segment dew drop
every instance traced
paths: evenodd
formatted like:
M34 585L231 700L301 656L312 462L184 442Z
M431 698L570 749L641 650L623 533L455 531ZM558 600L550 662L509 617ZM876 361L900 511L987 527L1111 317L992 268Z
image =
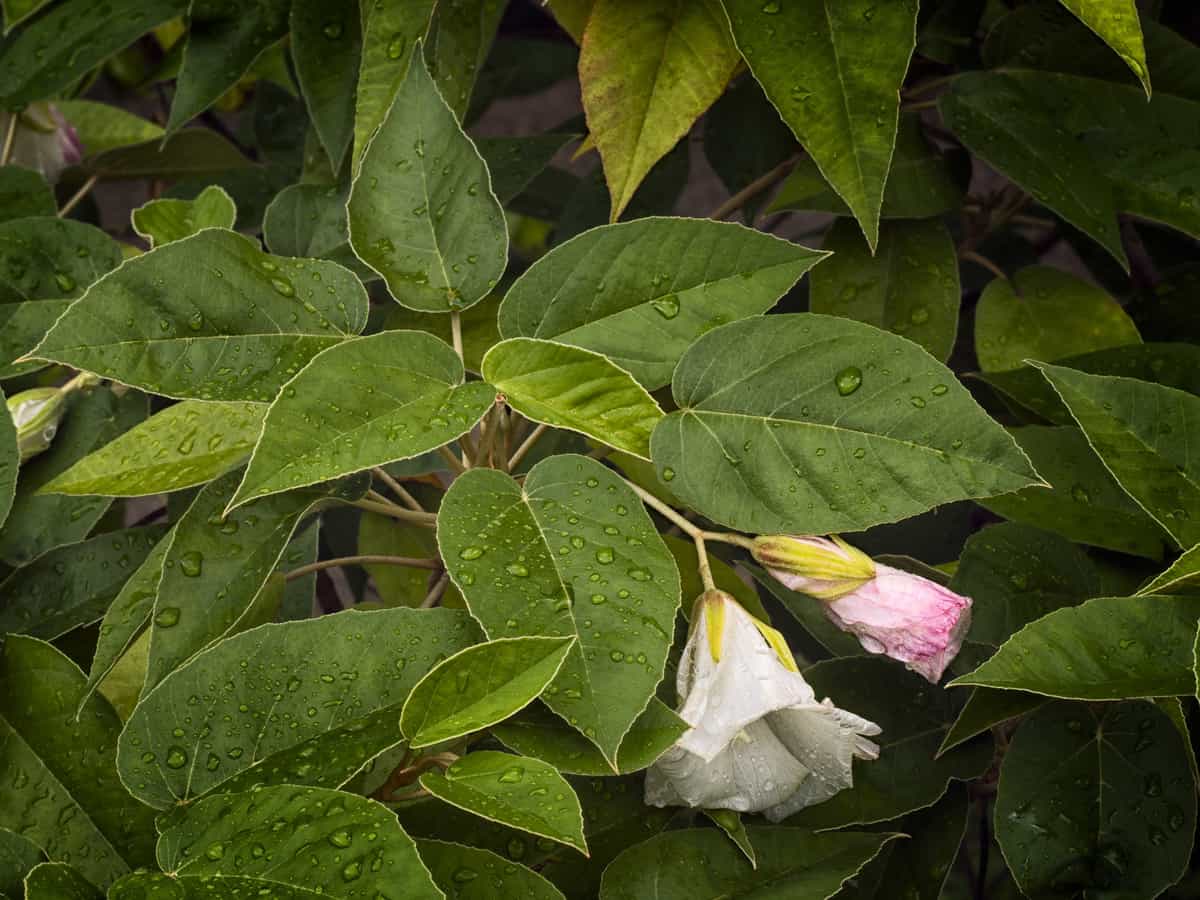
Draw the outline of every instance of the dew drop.
M857 367L851 366L843 369L837 373L834 379L834 383L838 393L842 396L849 396L859 389L862 383L863 376L861 370Z

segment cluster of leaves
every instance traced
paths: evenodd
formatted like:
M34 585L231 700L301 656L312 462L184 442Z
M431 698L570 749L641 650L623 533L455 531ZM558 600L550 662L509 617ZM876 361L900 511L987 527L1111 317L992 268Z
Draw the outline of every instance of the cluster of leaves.
M378 897L403 898L914 898L1191 896L1198 774L1193 748L1200 585L1200 365L1194 237L1200 236L1200 54L1172 3L957 0L550 0L548 8L516 0L260 0L247 6L198 0L3 0L0 100L10 111L52 100L77 133L85 155L53 188L28 168L0 165L0 385L8 396L86 371L103 381L74 395L49 450L20 464L16 429L0 416L0 892L14 898ZM882 726L880 759L856 765L854 787L775 826L729 812L646 808L641 773L687 729L672 709L674 668L703 574L792 637L816 693ZM677 532L848 534L851 541L974 599L972 626L949 683L935 687L832 627L816 602L763 576L735 543L681 540ZM584 113L546 132L489 138L488 115L552 103L540 90L577 75ZM683 190L715 176L727 200L708 218L673 217ZM126 226L111 209L135 190L153 191ZM9 117L3 164L23 119Z

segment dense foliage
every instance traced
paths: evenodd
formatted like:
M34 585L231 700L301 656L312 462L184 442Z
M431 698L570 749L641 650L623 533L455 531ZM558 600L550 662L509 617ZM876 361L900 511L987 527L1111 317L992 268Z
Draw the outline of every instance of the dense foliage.
M1195 898L1197 627L1200 620L1200 47L1200 17L1182 0L778 0L0 0L0 383L10 411L0 422L0 896L36 900L338 897L574 900Z

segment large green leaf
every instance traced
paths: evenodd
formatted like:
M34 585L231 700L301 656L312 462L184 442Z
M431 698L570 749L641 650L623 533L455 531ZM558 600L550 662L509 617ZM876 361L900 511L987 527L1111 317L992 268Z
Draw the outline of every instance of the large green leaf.
M245 5L231 5L220 0L192 0L188 8L189 27L166 130L170 135L213 104L245 74L264 51L287 33L289 0L259 0Z
M1193 592L1200 581L1200 544L1186 551L1172 563L1170 567L1151 580L1138 590L1137 594L1165 594Z
M1092 447L1124 490L1184 548L1200 542L1200 398L1176 389L1124 377L1089 375L1075 370L1043 363L1037 365L1078 422Z
M490 638L525 635L575 635L578 639L558 676L543 696L547 704L594 743L613 764L621 741L646 706L663 673L680 594L676 565L635 493L614 472L586 457L558 454L531 468L523 487L503 473L473 469L457 479L442 502L437 539L449 572Z
M322 788L279 786L204 799L167 825L159 840L158 855L162 869L185 884L192 882L212 896L212 885L229 884L215 893L221 896L253 896L358 898L385 896L417 900L441 900L442 896L417 853L416 846L386 807L368 799Z
M533 701L557 675L573 645L575 638L531 637L498 639L468 648L438 664L416 686L406 701L401 714L400 725L411 747L418 748L443 742L484 729L506 719Z
M41 488L42 493L111 496L143 496L165 493L202 484L226 472L246 459L257 441L266 409L263 404L244 402L217 402L186 400L168 407L77 462Z
M398 0L398 2L360 4L363 31L361 61L354 98L353 161L357 166L369 141L386 117L396 95L409 70L414 48L429 29L436 0Z
M787 819L791 825L820 829L885 821L935 802L945 791L951 779L969 780L985 772L994 755L990 741L975 741L937 757L938 749L958 710L959 697L927 682L883 656L867 656L826 660L803 670L818 697L829 697L837 705L878 724L883 731L875 740L881 748L879 760L854 764L854 785L822 803L807 808Z
M562 900L563 896L554 886L540 875L524 866L514 865L506 858L487 850L455 843L427 839L418 841L417 845L422 860L429 869L434 880L449 900L495 900L499 898L522 898L526 900Z
M663 414L656 401L628 372L599 353L552 341L529 338L513 338L499 343L488 351L482 363L482 376L505 396L512 407L532 420L576 431L610 446L643 458L649 458L649 437Z
M439 657L457 652L477 640L478 630L462 611L394 609L369 612L350 611L308 620L266 625L238 634L203 651L149 692L133 713L121 738L117 767L130 791L142 801L160 809L236 783L307 783L338 787L382 750L402 740L397 721L404 698Z
M95 696L85 700L80 717L76 713L85 692L84 675L71 661L50 645L32 638L11 635L5 640L0 670L0 767L5 773L5 789L0 792L0 826L17 831L43 848L51 860L70 861L91 881L103 887L135 866L150 864L153 856L153 812L130 797L115 772L115 751L121 723L107 702Z
M462 0L451 4L439 4L436 8L425 51L428 63L440 93L460 121L466 116L477 77L481 74L506 7L508 0Z
M343 161L353 142L355 93L362 57L362 23L358 3L329 4L315 0L292 0L290 16L290 46L297 79L313 125L334 172L341 171Z
M698 0L682 3L672 0L597 0L586 23L579 61L580 86L590 134L601 157L611 199L611 221L616 221L653 165L668 153L724 90L739 60L719 0Z
M693 829L669 831L634 846L619 855L604 873L600 895L601 900L642 900L652 896L662 900L719 900L738 897L793 898L808 900L828 900L897 834L846 832L831 834L816 834L792 828L758 826L747 829L757 857L757 867L752 866L739 849L718 829Z
M0 99L7 108L20 107L55 94L154 27L184 13L188 7L186 0L121 0L116 4L98 5L89 0L67 0L58 4L7 42L0 66Z
M226 191L218 185L209 185L192 200L167 198L152 200L132 212L133 227L138 234L149 241L152 247L188 237L207 227L233 229L237 216L236 204Z
M0 531L0 559L11 565L23 565L55 547L81 540L89 534L111 504L111 499L96 497L73 497L42 494L41 489L80 459L117 437L145 417L148 408L145 396L133 391L118 397L113 391L99 389L74 397L49 449L23 465L9 519Z
M76 869L64 863L56 862L39 863L25 878L25 900L102 900L103 894Z
M554 767L539 760L495 751L480 750L455 760L444 772L428 772L420 778L420 785L441 800L485 818L576 848L586 853L583 816L578 799L570 785Z
M1146 59L1146 53L1135 0L1061 0L1060 2L1109 45L1120 57L1137 77L1144 87L1147 98L1151 96L1151 81Z
M1140 342L1140 337L1131 319L1118 303L1104 291L1062 270L1045 266L1031 266L1017 272L1010 278L996 278L984 289L976 309L975 346L981 368L986 371L1001 371L1019 368L1026 359L1051 360Z
M30 300L77 298L98 278L118 266L121 261L121 254L116 242L98 228L81 222L50 217L11 220L0 225L0 278L13 299Z
M120 107L89 100L55 100L55 106L69 121L82 145L85 157L116 148L162 139L164 133L161 126L153 122Z
M71 300L35 300L37 301L5 303L0 304L0 378L9 378L42 368L44 364L36 361L15 361L23 357L39 343L49 329L71 303Z
M502 207L492 190L490 176L478 150L462 130L436 88L420 56L416 56L386 116L364 154L347 205L351 244L359 258L383 277L392 296L404 306L430 313L465 309L482 299L497 283L507 263L508 236Z
M462 362L449 345L427 333L397 330L352 340L323 351L287 383L266 414L261 436L232 504L236 506L254 498L285 491L422 454L447 444L472 428L495 401L496 390L484 382L463 383L465 375Z
M882 5L871 0L789 0L763 3L759 0L724 0L736 42L754 75L828 181L850 207L872 249L876 246L881 208L898 128L899 92L915 44L917 9L916 0L897 0Z
M1003 759L994 819L997 839L1016 881L1025 895L1039 897L1093 896L1156 897L1187 870L1196 818L1196 791L1183 741L1170 719L1150 703L1135 701L1103 706L1058 702L1045 706L1021 726Z
M900 115L893 156L880 210L881 219L933 217L957 209L961 204L970 175L970 161L966 154L954 151L944 154L934 149L924 136L919 112ZM826 212L840 216L852 216L850 209L824 178L817 164L807 156L799 160L767 208L767 213L794 209Z
M939 220L889 222L881 228L878 245L872 254L856 228L846 220L837 221L827 234L822 247L834 253L833 258L815 272L811 279L810 311L858 320L904 336L919 344L938 360L946 361L953 349L958 326L960 295L957 253L948 231Z
M747 532L808 534L855 530L902 519L953 500L991 496L1036 484L1036 474L1011 437L976 404L952 373L913 343L859 322L813 314L758 317L714 330L693 344L674 371L672 391L680 409L664 418L653 432L652 455L660 477L680 499L713 520Z
M43 851L31 840L13 831L0 827L0 891L7 897L19 897L22 890L23 879L28 872L45 858Z
M1048 485L1027 488L1018 492L979 501L988 509L1011 520L1055 532L1077 542L1157 559L1161 558L1166 534L1121 488L1092 450L1084 435L1077 428L1026 426L1009 430Z
M1196 623L1200 615L1200 596L1145 595L1136 597L1091 599L1079 606L1057 610L1029 624L1011 636L992 657L975 670L954 680L953 685L973 685L1009 689L1068 699L1115 700L1138 697L1188 695L1195 691L1192 650Z
M334 498L348 499L363 495L365 478L318 485L262 499L225 512L243 473L234 470L206 486L179 520L165 558L155 603L150 654L145 687L147 691L190 657L228 632L248 610L278 563L299 522L315 505Z
M125 581L151 551L165 530L163 526L153 525L102 534L79 543L66 545L50 551L9 575L0 585L0 636L7 632L27 634L50 640L80 626L100 620Z
M556 247L523 273L509 290L500 309L499 324L502 337L531 337L558 341L602 353L651 390L666 385L679 358L695 338L718 325L766 312L800 277L826 255L732 223L676 218L646 218L590 230Z
M35 171L15 165L0 166L0 222L31 217L47 217L56 215L57 206L53 192L41 174Z
M367 299L363 287L350 272L331 262L273 257L259 251L253 242L231 231L209 229L131 260L94 286L64 314L32 354L165 395L206 400L272 401L279 388L318 352L360 332L366 323Z
M599 776L613 774L613 767L597 747L560 717L542 705L533 705L507 721L493 728L491 733L507 746L519 753L546 761L563 773ZM617 753L617 768L620 773L636 772L648 767L680 738L689 726L657 697L653 697L623 738Z

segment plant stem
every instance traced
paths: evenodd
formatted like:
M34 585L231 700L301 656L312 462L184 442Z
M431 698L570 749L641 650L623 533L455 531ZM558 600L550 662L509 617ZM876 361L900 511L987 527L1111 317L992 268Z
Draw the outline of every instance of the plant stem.
M964 260L973 262L1000 278L1008 281L1008 275L994 263L986 257L973 250L966 250L959 254L960 258Z
M324 569L351 565L374 564L403 566L423 569L436 570L441 568L441 561L436 558L417 558L382 555L354 555L344 557L322 560L296 568L286 573L285 580L291 581Z
M937 106L938 102L936 98L912 103L909 103L901 107L901 112L909 112L933 108Z
M677 526L694 540L704 540L704 532L670 506L628 479L623 479L628 486L634 491L644 503L654 509Z
M512 435L513 424L512 419L512 412L505 407L501 407L498 420L497 446L499 451L497 457L501 471L510 472L509 457Z
M376 467L372 469L373 475L377 477L387 485L401 500L407 506L411 509L418 512L426 512L420 503L403 487L403 485L391 476L381 467Z
M451 452L447 446L438 447L438 451L450 466L452 470L458 474L461 474L467 471L467 466L456 456Z
M537 442L548 430L549 426L544 424L538 424L507 461L506 470L511 472L515 469Z
M958 73L932 79L928 81L913 86L902 91L902 95L907 98L918 95L946 85L958 78Z
M712 574L705 541L703 533L698 532L693 537L697 552L698 570L702 583L706 591L711 591L717 589Z
M741 208L745 203L788 175L800 159L800 155L794 155L755 180L721 204L708 217L712 219L720 220Z
M735 545L748 550L753 550L754 546L754 540L741 534L722 532L711 532L705 531L700 534L707 541L720 542Z
M451 333L453 348L461 361L464 356L463 349L463 345L461 315L458 311L452 311L450 315Z
M9 165L15 144L15 138L19 120L19 113L11 113L4 139L3 148L0 152L0 166Z
M56 213L59 218L65 218L75 207L91 190L95 185L99 179L99 175L93 174L83 184L66 202L61 209Z
M360 499L351 503L353 506L403 521L430 527L436 527L437 517L434 513L412 511L390 503L382 503L368 499Z
M447 587L449 582L449 573L444 571L418 607L422 609L427 609L435 607L439 602Z

